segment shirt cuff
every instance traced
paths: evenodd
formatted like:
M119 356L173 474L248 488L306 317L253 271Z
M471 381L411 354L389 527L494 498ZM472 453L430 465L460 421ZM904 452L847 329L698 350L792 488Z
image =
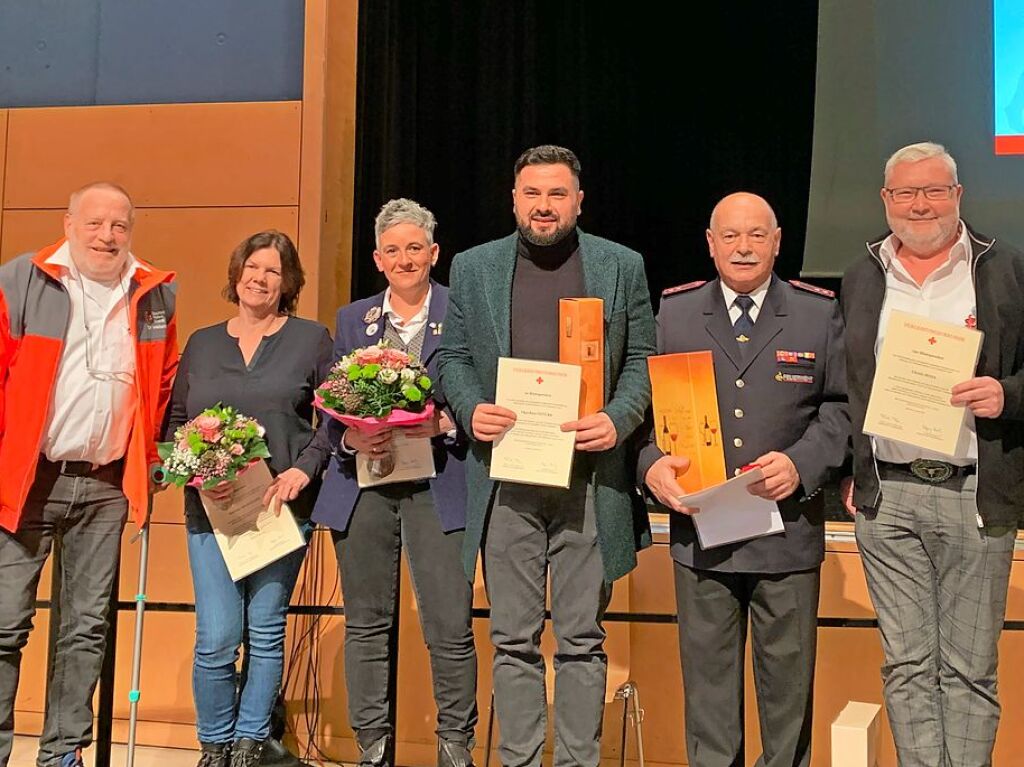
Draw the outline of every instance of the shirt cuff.
M347 429L342 435L339 441L338 446L339 452L347 456L356 456L357 451L349 447L346 442Z

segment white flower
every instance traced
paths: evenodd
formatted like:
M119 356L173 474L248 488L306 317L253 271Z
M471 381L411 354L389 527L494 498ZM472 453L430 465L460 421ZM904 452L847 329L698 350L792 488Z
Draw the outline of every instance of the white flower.
M395 370L388 368L381 368L377 374L378 380L385 384L394 384L398 379L398 374Z
M401 370L400 376L403 383L410 383L414 381L416 377L416 372L412 368L406 367Z

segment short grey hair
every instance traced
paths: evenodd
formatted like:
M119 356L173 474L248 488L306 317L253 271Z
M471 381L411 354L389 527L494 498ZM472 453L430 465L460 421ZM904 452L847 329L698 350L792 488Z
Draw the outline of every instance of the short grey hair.
M375 220L375 241L379 249L381 235L390 228L400 224L412 224L421 228L425 232L428 244L432 245L436 219L432 212L418 203L408 198L397 198L389 201L383 205Z
M937 157L941 159L950 171L954 184L958 184L957 163L943 145L933 142L918 142L900 148L890 156L885 165L884 174L884 182L887 186L892 169L898 164L906 162L916 162Z
M131 222L134 218L134 205L130 195L124 187L114 182L103 180L91 182L77 189L70 194L67 211L70 215L76 211L79 202L86 193L93 190L99 190L113 192L121 195L125 198L129 205L129 219Z

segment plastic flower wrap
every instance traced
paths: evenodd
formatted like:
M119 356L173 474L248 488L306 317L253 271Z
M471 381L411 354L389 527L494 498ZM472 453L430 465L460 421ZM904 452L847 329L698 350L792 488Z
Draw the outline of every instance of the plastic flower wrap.
M376 345L357 349L342 357L332 368L327 378L315 391L315 405L332 417L350 426L372 430L387 425L413 425L429 419L433 413L433 405L430 399L433 392L433 383L423 365L416 359L383 341Z
M256 420L219 403L180 427L174 432L174 441L157 444L158 453L163 462L155 474L156 481L181 487L186 485L208 490L223 481L232 481L251 463L271 456L264 438L265 430Z

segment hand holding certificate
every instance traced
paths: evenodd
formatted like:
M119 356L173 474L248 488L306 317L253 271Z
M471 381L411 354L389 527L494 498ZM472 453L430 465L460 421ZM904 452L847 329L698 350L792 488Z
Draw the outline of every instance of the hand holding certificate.
M259 461L237 475L230 499L222 502L214 500L204 493L199 494L211 523L216 540L232 580L237 581L305 545L305 540L287 505L281 503L279 513L275 514L273 500L269 506L263 503L263 496L273 480L265 462Z
M516 414L515 423L494 442L491 457L490 478L507 481L568 488L575 446L575 432L561 432L561 424L576 420L579 413L580 383L580 368L574 365L508 358L499 358L495 404Z
M984 335L976 329L941 322L899 311L892 311L877 359L876 371L864 423L864 433L905 443L951 456L955 454L964 422L965 408L950 403L952 388L973 377Z
M723 483L678 498L679 504L694 510L692 518L701 548L706 549L750 539L784 532L784 525L776 503L750 493L751 486L765 478L762 468L758 467L735 476Z

